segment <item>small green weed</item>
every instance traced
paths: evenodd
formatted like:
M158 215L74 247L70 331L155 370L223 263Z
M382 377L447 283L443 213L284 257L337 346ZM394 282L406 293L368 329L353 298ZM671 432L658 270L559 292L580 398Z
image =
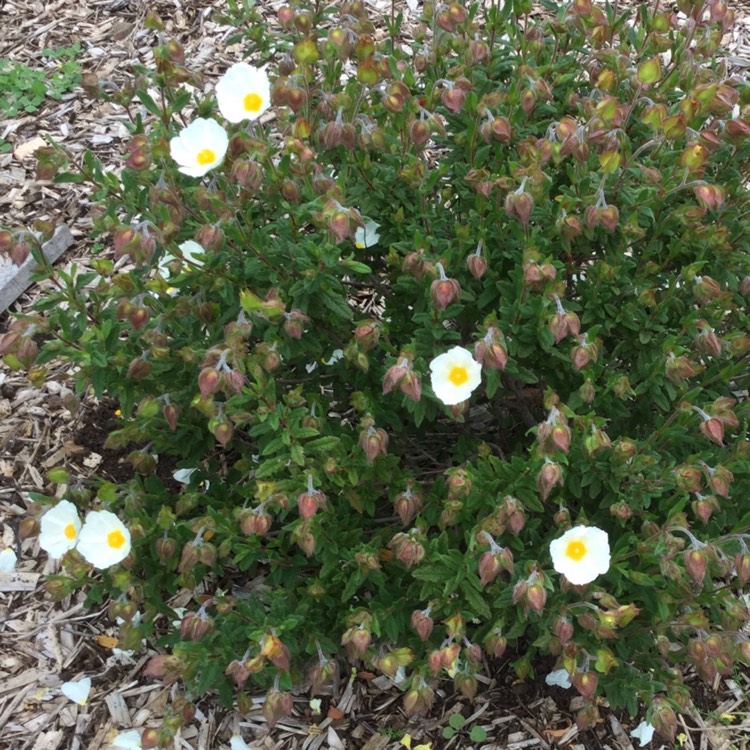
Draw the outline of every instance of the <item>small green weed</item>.
M46 59L57 62L56 67L34 68L3 58L0 60L0 112L7 117L14 117L21 113L32 113L38 110L46 98L59 99L62 95L76 86L81 81L81 68L75 57L81 52L80 42L68 47L44 50L42 54Z
M449 739L466 729L466 719L461 713L455 713L450 716L448 725L443 729L442 734L445 739ZM487 739L487 731L482 727L478 725L471 728L469 735L470 740L475 743L480 743Z

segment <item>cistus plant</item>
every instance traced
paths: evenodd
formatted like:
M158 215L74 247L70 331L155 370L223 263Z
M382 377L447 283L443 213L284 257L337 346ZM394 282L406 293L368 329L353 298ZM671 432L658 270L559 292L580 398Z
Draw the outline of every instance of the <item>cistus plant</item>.
M499 4L427 4L406 42L401 17L369 18L363 2L294 3L267 26L253 8L229 11L247 60L212 83L172 39L155 48L156 71L141 69L121 90L87 76L87 91L120 105L131 117L132 136L120 172L106 171L90 153L56 177L90 184L97 232L110 239L116 260L94 258L95 272L56 273L57 289L11 326L0 344L6 362L40 379L53 356L72 364L76 392L117 398L123 420L106 445L128 450L135 476L124 485L91 481L67 493L79 508L105 507L123 519L133 540L130 555L91 584L85 560L71 550L51 588L58 595L86 585L93 600L107 593L132 616L122 627L132 643L153 635L166 652L152 660L147 673L247 705L249 692L268 690L264 711L271 725L293 709L291 689L321 690L343 660L385 673L403 688L406 714L429 712L438 680L450 679L469 698L478 690L477 674L507 651L518 678L529 678L548 654L586 701L577 718L581 729L596 722L599 696L635 714L645 704L650 725L669 738L691 698L682 676L690 665L708 682L750 660L745 599L750 576L750 475L748 425L750 238L750 87L722 63L720 43L734 16L720 0L603 7L579 0L531 18L528 1ZM156 462L182 470L182 491L165 488ZM178 591L192 599L180 623L167 603ZM32 239L9 231L2 235L9 252ZM58 149L46 158L58 170L68 156Z

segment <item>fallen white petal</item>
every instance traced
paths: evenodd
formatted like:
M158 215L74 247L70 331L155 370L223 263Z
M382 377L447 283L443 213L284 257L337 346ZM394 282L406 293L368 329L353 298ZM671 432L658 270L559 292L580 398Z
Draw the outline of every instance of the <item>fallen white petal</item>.
M241 736L237 735L233 735L230 739L230 744L231 750L250 750L249 746Z
M124 750L141 750L142 746L140 733L134 729L119 733L111 743L114 748L121 748Z
M15 568L17 561L17 557L14 551L10 547L3 549L0 553L0 572L5 573L11 573Z
M656 729L646 721L642 721L629 735L639 740L641 748L642 747L651 742Z
M557 686L564 689L568 689L572 687L567 669L558 669L548 674L545 678L546 684L550 686Z
M72 701L80 705L86 705L91 688L92 681L88 676L77 681L71 681L63 683L60 688L62 694Z

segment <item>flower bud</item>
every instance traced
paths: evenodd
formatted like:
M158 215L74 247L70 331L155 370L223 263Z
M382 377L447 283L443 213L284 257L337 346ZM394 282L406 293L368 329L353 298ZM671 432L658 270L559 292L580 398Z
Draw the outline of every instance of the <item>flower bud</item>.
M667 378L678 385L683 383L685 379L692 377L697 374L697 370L687 357L683 355L676 357L672 355L667 358L665 365L665 370Z
M361 350L368 351L377 345L380 335L380 323L375 320L368 320L358 324L355 329L354 333L354 337Z
M466 99L466 91L457 86L443 88L441 94L441 101L452 113L459 113L462 109Z
M411 616L411 626L418 634L422 641L427 641L432 631L434 625L434 621L429 615L427 610L421 611L416 609Z
M217 370L213 368L207 367L200 371L198 378L198 386L202 397L205 398L217 392L220 386L220 376Z
M402 393L414 401L419 401L421 397L422 385L421 376L417 373L409 370L399 384L399 387Z
M670 742L674 742L677 723L677 717L673 709L665 702L657 698L653 703L653 709L650 722L657 732L670 740Z
M698 495L698 499L692 502L691 507L698 518L706 525L709 521L712 514L721 509L717 500L714 495L706 496Z
M467 268L475 279L479 280L483 276L487 269L487 262L484 257L474 253L467 256Z
M316 514L319 508L326 509L327 504L325 495L322 491L313 489L300 494L297 499L297 503L300 515L304 520L308 520Z
M686 551L684 555L685 564L688 572L693 579L698 585L702 585L704 579L708 568L708 557L706 553L703 549L692 549Z
M369 630L361 626L352 626L343 634L341 644L347 647L347 652L352 659L358 659L364 656L371 642L371 634Z
M423 504L421 493L414 492L409 487L405 492L399 493L394 500L394 508L401 521L403 526L408 526L417 514L422 510Z
M536 485L542 497L543 502L547 499L551 491L556 485L563 486L564 482L562 468L559 463L551 462L546 462L537 475L536 480Z
M293 697L291 693L285 692L280 692L274 689L268 692L264 703L262 707L262 713L268 724L269 728L272 728L282 719L292 714L293 707Z
M710 277L706 276L696 276L693 288L693 294L699 304L704 305L721 295L721 288L717 281Z
M471 701L476 695L478 687L478 683L476 677L473 675L463 675L459 673L454 678L454 687L465 697Z
M573 685L583 697L586 700L591 699L596 691L598 683L598 676L596 672L577 672L570 678Z
M433 281L431 285L431 295L437 310L444 310L453 302L459 299L461 288L459 282L455 279L446 278Z
M700 426L701 432L712 442L723 447L724 427L721 420L716 417L711 417L703 421Z
M717 465L710 473L708 483L712 490L721 497L729 498L729 487L734 478L733 473L721 465Z
M360 432L359 445L364 451L367 463L373 463L378 456L386 456L389 438L386 432L381 428L376 428L370 427Z
M248 536L256 535L263 538L268 532L272 523L272 517L267 513L263 512L259 512L259 509L247 510L240 514L239 519L239 523L242 533Z
M214 621L204 612L200 611L198 612L188 612L182 619L180 626L180 633L182 638L196 642L200 641L214 630Z
M424 684L418 688L413 688L406 692L403 701L404 712L408 719L420 714L428 714L432 707L434 700L434 691Z

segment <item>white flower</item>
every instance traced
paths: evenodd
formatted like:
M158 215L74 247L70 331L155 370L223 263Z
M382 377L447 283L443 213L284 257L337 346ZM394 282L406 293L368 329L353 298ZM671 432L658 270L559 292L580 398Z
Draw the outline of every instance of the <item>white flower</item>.
M57 505L46 512L41 519L41 530L39 538L40 545L51 557L56 558L60 557L75 546L78 540L81 524L75 505L67 500L62 500Z
M224 158L228 147L228 135L222 126L213 119L197 118L181 131L179 135L170 139L170 153L173 159L177 162L179 171L191 177L201 177L214 168L220 165Z
M381 226L377 223L369 220L364 227L357 227L354 238L355 246L359 249L363 249L368 248L377 244L380 238L378 230Z
M122 561L129 553L131 549L130 532L119 519L116 515L108 511L95 511L89 513L80 534L78 550L86 560L97 568L104 569Z
M17 561L17 557L14 551L9 547L0 551L0 573L11 573L15 568Z
M639 740L641 748L642 747L651 742L655 731L654 727L646 721L642 721L629 735Z
M570 682L569 675L566 669L558 669L548 674L545 678L546 684L550 686L557 686L564 689L568 689L572 687L572 683Z
M268 76L264 68L255 68L246 63L236 63L230 67L217 83L215 90L219 109L224 118L232 123L238 123L244 120L257 120L270 106L271 87Z
M430 363L432 389L438 399L447 405L455 405L467 400L481 382L481 366L467 349L457 346L433 359Z
M598 576L606 573L610 565L610 550L607 532L595 527L578 526L569 530L561 537L550 542L550 552L555 570L564 575L573 585L582 585L591 582Z
M140 733L134 729L119 733L111 742L113 747L125 750L141 750L142 746Z
M241 736L237 735L233 735L230 739L230 744L231 750L250 750L248 745Z
M88 676L77 681L71 681L63 683L60 688L62 694L72 701L82 706L86 705L91 688L92 681Z

